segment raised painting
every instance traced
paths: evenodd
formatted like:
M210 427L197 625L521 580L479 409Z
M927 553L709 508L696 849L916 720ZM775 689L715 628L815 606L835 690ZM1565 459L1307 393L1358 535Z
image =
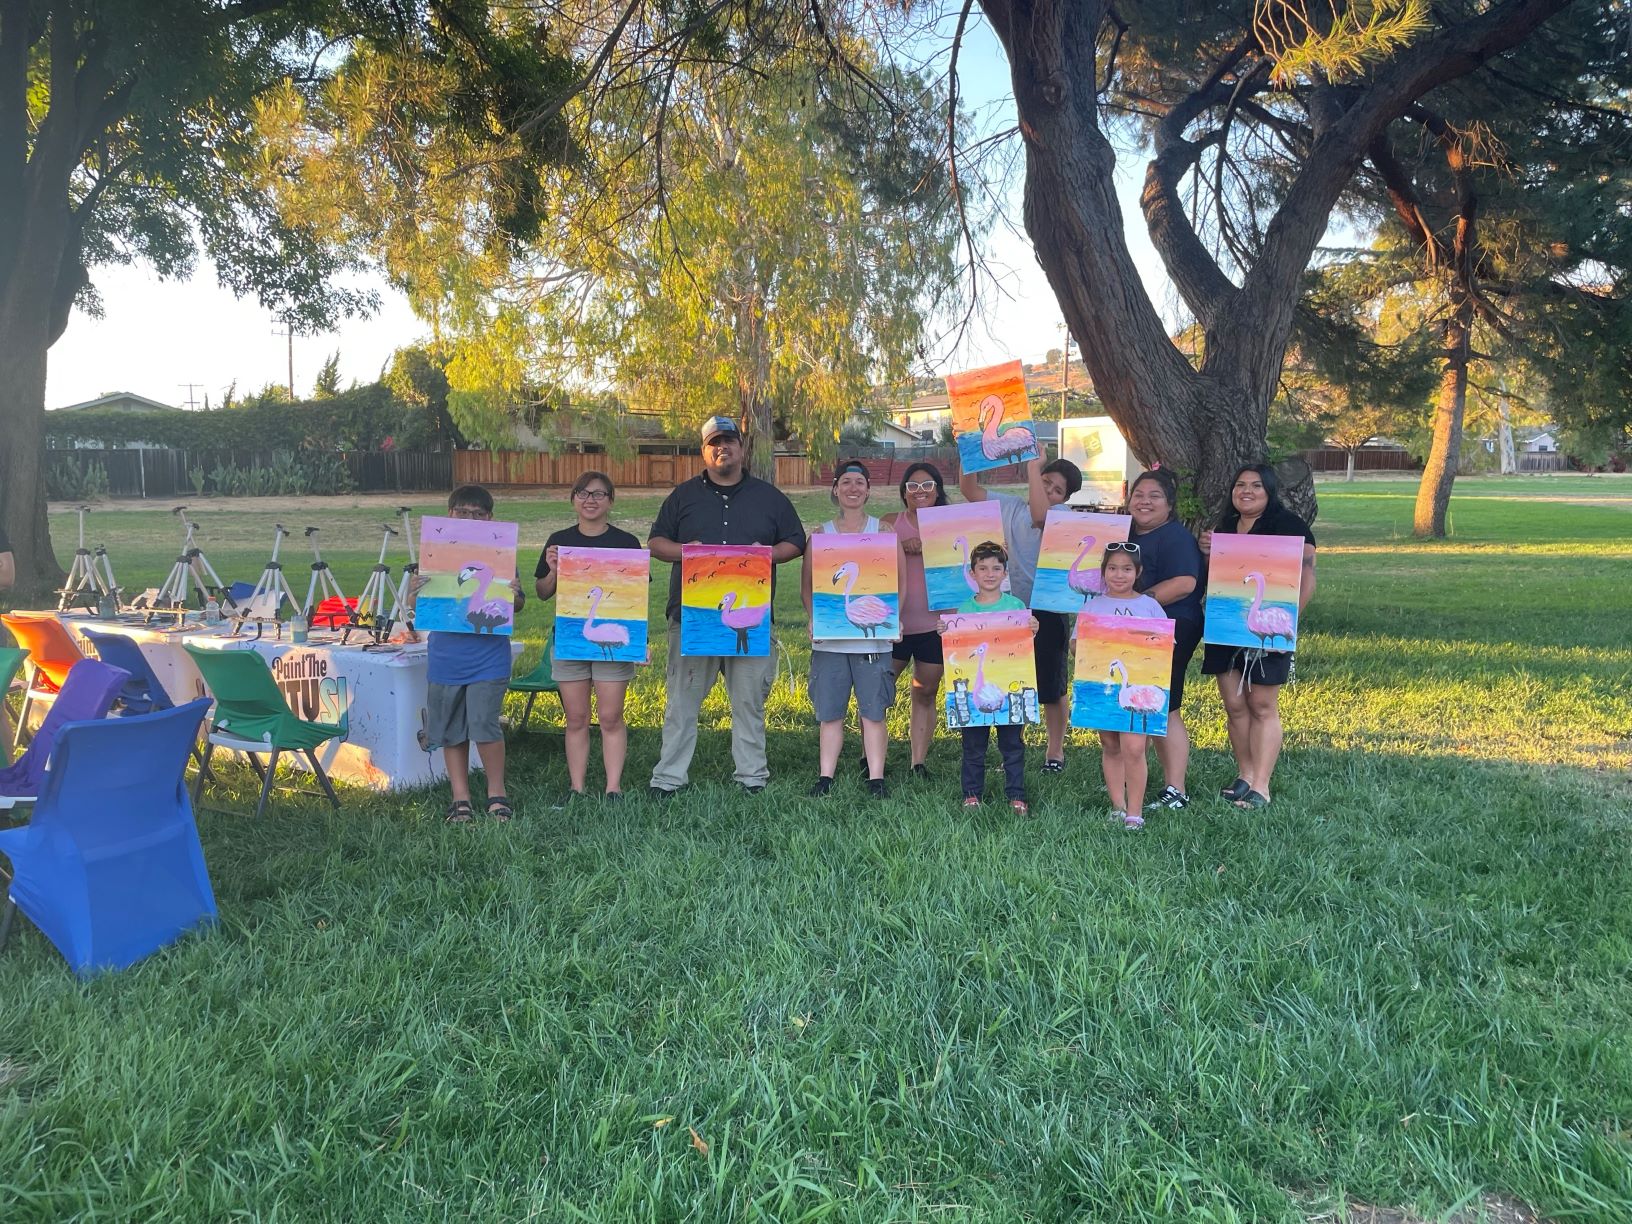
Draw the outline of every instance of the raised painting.
M1072 726L1098 730L1166 736L1174 634L1173 620L1084 613L1078 616L1071 716Z
M559 550L554 649L558 660L648 662L648 609L650 557L648 550L585 547L563 547Z
M1099 566L1107 544L1127 540L1132 519L1125 515L1077 512L1064 507L1055 507L1049 511L1044 526L1032 595L1032 608L1071 614L1079 612L1088 598L1104 591Z
M420 632L454 632L511 635L514 599L510 584L515 580L518 526L513 523L430 516L421 518L419 575L426 580L417 595L414 625Z
M954 431L963 472L970 473L1018 465L1036 457L1038 453L1021 361L1013 361L948 376L946 381Z
M681 655L696 657L719 656L768 656L771 642L772 550L769 546L687 544L682 546L681 613Z

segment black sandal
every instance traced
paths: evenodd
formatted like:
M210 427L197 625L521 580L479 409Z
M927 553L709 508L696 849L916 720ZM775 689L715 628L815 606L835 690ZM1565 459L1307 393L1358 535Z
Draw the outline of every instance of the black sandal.
M494 820L501 823L510 821L514 813L509 801L506 796L491 796L486 800L485 811L488 816Z
M1255 790L1249 789L1244 795L1234 801L1234 806L1242 810L1254 810L1266 807L1271 803L1270 799Z
M474 810L469 800L456 800L451 802L445 814L445 824L461 824L473 822L474 817Z
M1241 799L1251 790L1250 784L1245 779L1237 777L1231 784L1220 791L1220 797L1233 802Z

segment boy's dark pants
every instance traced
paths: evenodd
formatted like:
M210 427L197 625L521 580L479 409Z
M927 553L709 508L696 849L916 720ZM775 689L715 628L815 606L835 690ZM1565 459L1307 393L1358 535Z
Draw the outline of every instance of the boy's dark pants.
M962 790L965 797L981 797L984 790L986 763L990 739L989 732L995 729L1005 774L1005 793L1008 799L1025 799L1024 772L1023 726L1008 724L991 728L983 726L962 728Z

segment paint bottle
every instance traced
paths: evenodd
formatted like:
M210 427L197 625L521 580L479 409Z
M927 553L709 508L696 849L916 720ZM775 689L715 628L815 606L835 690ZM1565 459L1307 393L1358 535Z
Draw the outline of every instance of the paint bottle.
M204 623L208 625L218 625L222 619L219 602L212 596L206 602L203 615Z

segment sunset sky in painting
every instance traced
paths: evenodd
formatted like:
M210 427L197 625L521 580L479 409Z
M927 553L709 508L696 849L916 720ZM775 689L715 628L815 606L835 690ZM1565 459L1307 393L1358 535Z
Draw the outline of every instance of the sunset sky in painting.
M833 584L833 574L847 561L857 561L859 569L857 581L851 592L852 599L864 595L896 595L898 588L897 559L897 541L893 533L818 533L809 536L812 564L812 589L815 594L842 593L849 579Z
M1129 683L1152 685L1166 689L1171 681L1171 674L1174 626L1172 620L1083 613L1078 617L1075 674L1075 680L1102 684L1112 682L1109 667L1111 660L1121 659L1127 671Z
M736 592L735 608L753 607L769 603L771 596L772 549L766 546L684 545L682 551L682 603L691 607L717 609L728 592Z
M1004 543L1001 511L996 499L981 502L955 504L943 507L927 507L918 511L923 561L926 568L938 568L964 565L964 559L952 546L959 535L966 536L970 550L985 539Z
M427 576L455 574L465 565L478 562L488 565L493 571L497 581L507 581L515 577L518 526L514 523L458 519L425 515L421 520L420 571Z
M1022 362L1016 360L951 375L946 378L954 430L959 433L979 433L982 429L978 411L979 405L987 395L998 394L1004 401L1004 425L1029 423L1031 419L1030 403L1026 391Z
M984 680L1006 691L1036 685L1030 611L1012 611L976 614L950 614L942 616L941 622L946 628L942 641L947 671L945 686L950 692L955 679L965 679L973 686L979 660L970 653L982 641L990 644L985 659Z
M588 592L598 586L605 592L596 615L601 619L642 620L647 618L649 587L649 554L646 550L597 548L564 548L560 549L557 600L557 614L578 617L587 616L590 604Z
M1097 513L1082 513L1057 507L1050 510L1045 521L1037 568L1042 569L1068 570L1081 550L1084 537L1091 536L1095 538L1094 550L1083 562L1085 568L1097 569L1106 544L1127 539L1131 520L1129 516Z

